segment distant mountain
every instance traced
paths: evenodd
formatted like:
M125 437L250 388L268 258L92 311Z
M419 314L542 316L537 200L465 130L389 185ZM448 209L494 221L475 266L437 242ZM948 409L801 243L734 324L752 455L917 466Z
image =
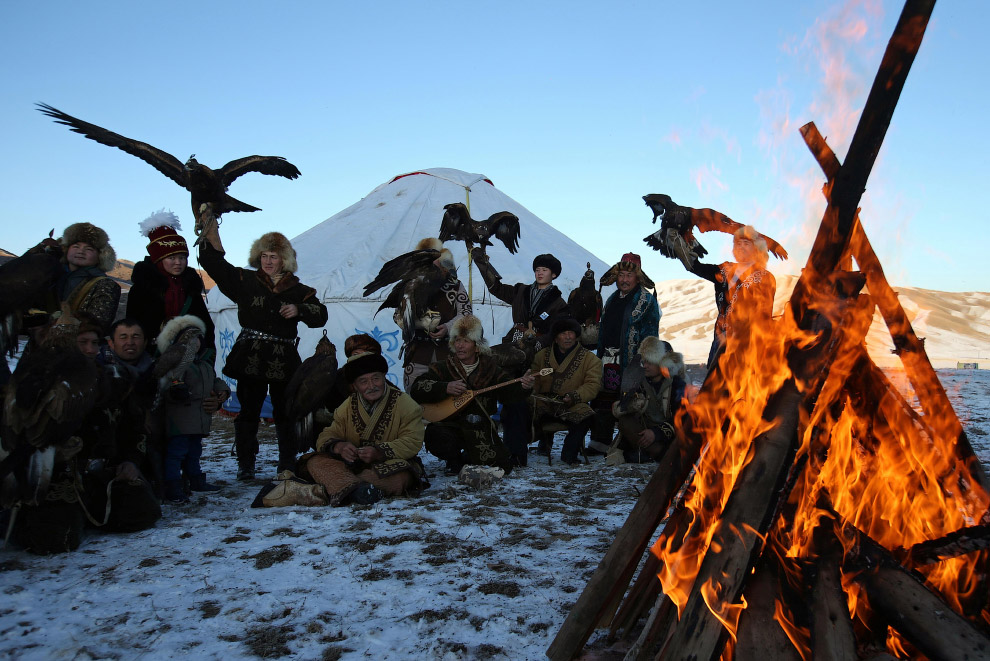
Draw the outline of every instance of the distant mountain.
M894 287L917 335L925 339L925 348L933 365L938 368L956 367L958 362L975 362L990 368L990 292L944 292L908 287ZM660 323L660 337L668 341L692 364L706 361L710 347L716 315L713 286L700 278L657 282L657 295L663 314ZM891 353L893 344L882 317L877 311L867 338L868 350L876 363L881 366L896 365L900 360ZM776 276L777 286L774 307L775 316L781 315L798 277L783 275Z

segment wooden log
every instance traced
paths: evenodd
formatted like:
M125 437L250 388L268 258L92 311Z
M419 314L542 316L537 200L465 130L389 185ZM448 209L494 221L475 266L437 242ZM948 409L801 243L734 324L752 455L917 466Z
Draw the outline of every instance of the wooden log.
M654 649L658 643L658 638L663 632L667 632L670 628L671 623L676 617L676 608L671 600L661 592L656 597L652 608L643 629L635 642L624 657L624 661L646 661L654 656Z
M794 318L801 322L815 291L824 277L833 272L847 250L860 200L915 56L919 48L934 5L934 0L908 0L899 18L880 65L849 148L845 162L835 175L827 208L805 268L795 287L791 302Z
M881 613L894 628L932 661L972 659L990 659L990 639L965 619L957 614L923 584L911 575L901 569L881 566L874 571L861 573L856 579L863 587L867 594L871 608Z
M850 248L867 280L867 284L891 334L893 341L906 373L916 391L927 421L933 419L936 414L944 416L948 433L958 446L962 457L974 479L985 491L990 492L990 481L981 463L975 453L947 395L925 351L923 341L916 335L910 322L893 289L889 284L877 257L857 215L850 240ZM840 162L812 121L799 129L805 141L831 184L840 166ZM831 186L826 186L825 193L828 200Z
M801 656L790 639L775 618L776 603L781 597L781 587L776 572L768 561L769 554L765 554L754 575L747 583L744 594L748 606L740 618L734 654L734 661L766 661L770 660L791 661L798 661Z
M624 593L651 537L659 525L673 498L681 488L700 452L703 441L702 435L693 429L689 418L685 417L675 442L671 443L608 551L565 620L546 653L549 658L561 661L575 657L582 648L598 623L602 612Z
M802 397L793 380L787 380L768 406L763 418L776 420L776 425L753 441L748 462L736 481L681 615L676 631L659 657L666 659L709 659L716 655L724 643L725 628L706 603L706 591L710 600L715 599L714 608L736 603L742 591L748 570L761 549L761 534L767 530L775 503L774 496L782 484L796 445L799 410Z
M902 560L903 564L914 567L927 565L969 553L990 548L990 525L982 524L961 529L937 539L925 541L914 545L909 549L899 549L894 551L893 555Z
M857 657L855 636L845 594L841 585L840 570L841 549L836 542L832 525L827 524L816 529L816 547L820 555L817 564L817 570L812 589L812 624L811 629L813 658L817 661L856 661Z
M648 606L655 601L656 595L662 591L662 585L659 579L660 560L652 551L648 556L639 576L629 591L624 602L613 620L609 635L614 637L619 629L623 630L623 638L627 636ZM691 521L684 504L695 491L692 485L686 488L665 524L661 538L672 535L674 539L682 538L686 534Z

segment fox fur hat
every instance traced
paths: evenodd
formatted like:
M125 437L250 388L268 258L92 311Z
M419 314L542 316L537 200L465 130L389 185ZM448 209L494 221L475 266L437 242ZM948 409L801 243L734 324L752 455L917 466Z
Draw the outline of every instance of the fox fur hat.
M648 336L641 341L638 352L643 362L667 368L671 376L680 376L686 380L686 370L682 353L673 352L672 346L668 342L660 340L656 337Z
M271 232L263 235L252 244L249 255L248 263L252 268L261 269L261 252L276 252L282 259L282 270L287 273L295 273L297 269L296 252L287 238L279 232Z
M480 353L490 353L488 342L483 338L483 328L480 319L473 315L464 315L457 320L449 331L449 345L452 350L454 347L454 342L457 338L462 337L474 341Z
M104 272L109 272L115 267L117 259L115 251L110 244L107 233L102 229L88 222L79 222L66 227L60 240L64 252L75 243L87 243L98 251L97 267ZM64 253L61 261L66 262Z
M415 250L433 250L439 253L438 261L441 267L449 271L454 270L455 266L453 256L449 249L445 248L443 242L436 238L428 237L420 240L416 245Z
M206 334L206 326L203 320L194 315L181 315L173 318L166 323L159 333L156 339L156 345L160 351L164 351L172 345L179 337L183 332L191 328L195 328L199 330L201 336Z
M629 252L624 254L620 260L603 274L599 282L600 286L609 286L615 283L620 271L626 271L634 273L637 277L640 285L647 289L654 289L656 284L643 272L641 262L641 257L637 254Z

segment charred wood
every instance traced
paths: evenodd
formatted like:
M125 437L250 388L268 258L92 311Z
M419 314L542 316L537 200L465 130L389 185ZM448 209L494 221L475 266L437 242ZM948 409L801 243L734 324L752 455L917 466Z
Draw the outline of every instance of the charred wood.
M983 659L990 657L990 639L965 619L951 609L922 583L899 568L879 567L874 571L864 572L857 577L857 581L865 588L871 607L886 617L890 625L928 657L934 661L946 660Z
M794 645L775 617L778 599L782 598L781 584L768 559L769 554L765 554L754 575L747 583L744 593L747 604L747 608L740 617L734 654L734 661L766 661L770 659L785 661L798 661L801 657Z
M793 381L789 379L767 406L764 418L778 421L775 426L754 440L750 449L750 459L736 481L702 564L673 636L660 655L665 659L708 659L717 654L724 644L726 631L722 623L711 611L720 610L723 614L735 605L741 593L750 568L762 549L761 534L767 530L774 507L774 496L782 485L795 450L801 395Z

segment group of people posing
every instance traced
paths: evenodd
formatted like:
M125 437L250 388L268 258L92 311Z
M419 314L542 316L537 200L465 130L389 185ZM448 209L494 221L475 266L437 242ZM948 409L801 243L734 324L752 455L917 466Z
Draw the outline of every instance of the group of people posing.
M235 381L240 410L234 422L238 480L255 480L259 422L264 399L269 395L278 438L278 477L308 480L320 487L328 504L372 503L386 496L413 495L429 485L419 454L423 447L441 460L452 475L468 465L494 466L506 472L527 466L532 443L549 458L555 431L566 431L559 459L572 465L597 452L633 461L658 460L676 434L676 414L684 398L686 379L683 357L657 336L661 310L638 255L628 252L600 279L603 285L617 284L596 319L577 319L554 282L564 267L551 253L534 258L532 283L504 284L481 248L471 253L491 295L511 306L513 323L493 351L454 269L445 269L443 281L427 303L431 318L405 329L403 388L389 382L380 344L367 335L351 336L344 344L345 361L325 402L333 421L305 448L286 413L286 386L300 364L297 324L321 329L329 313L314 289L298 281L296 254L287 238L273 231L253 243L246 269L229 264L216 226L200 236L199 263L236 306L241 331L224 363L223 373ZM50 349L54 316L72 330L73 348L93 364L98 396L77 427L73 450L56 452L54 476L44 495L5 501L11 529L25 547L40 554L74 549L87 522L113 530L141 530L161 517L160 502L184 503L192 491L216 491L198 464L212 415L232 393L215 372L214 327L204 304L202 278L188 265L189 249L175 215L158 211L141 224L149 240L147 257L135 266L125 314L117 319L120 288L107 274L116 260L105 231L85 222L67 227L58 247L61 269L55 282L23 319L46 318L24 326L30 340L6 390L17 382L22 363ZM713 266L696 263L694 272L715 283L718 311L710 367L734 332L734 320L756 312L770 316L774 284L766 266L766 250L748 227L736 235L735 261ZM433 238L416 247L443 250ZM29 253L52 248L43 242ZM624 419L615 435L616 415Z

